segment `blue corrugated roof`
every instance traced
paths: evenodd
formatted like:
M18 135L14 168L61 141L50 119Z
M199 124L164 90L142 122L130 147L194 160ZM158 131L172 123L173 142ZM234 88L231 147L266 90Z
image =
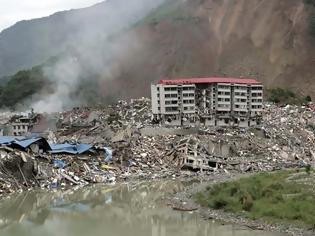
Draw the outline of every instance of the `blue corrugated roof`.
M6 145L14 147L14 146L16 147L17 146L25 149L34 143L41 140L45 143L44 145L48 148L46 149L50 149L50 147L45 138L41 137L26 138L21 136L0 136L0 145Z
M18 141L16 141L14 143L24 148L26 148L33 144L34 143L44 138L31 138L27 139Z
M66 143L64 144L52 144L50 145L52 150L51 153L54 154L66 153L73 154L81 154L88 151L92 149L92 146L88 144L81 144L73 145Z
M15 138L14 137L6 136L0 136L0 144L10 144L15 141Z
M24 148L24 149L41 140L44 144L46 148L46 150L52 150L51 153L55 154L62 153L77 154L81 154L90 150L94 147L88 144L70 144L66 143L62 144L48 144L46 139L42 137L33 137L27 138L19 136L19 137L4 136L0 136L0 145L8 145L13 147Z
M62 144L50 144L52 150L66 149L69 148L73 147L73 145L66 143Z

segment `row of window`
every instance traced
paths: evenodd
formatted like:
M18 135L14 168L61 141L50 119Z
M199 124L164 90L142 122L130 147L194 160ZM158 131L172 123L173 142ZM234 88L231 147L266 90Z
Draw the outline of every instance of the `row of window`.
M176 94L165 94L165 98L176 98L179 96Z
M247 105L237 105L236 103L235 108L242 109L247 109Z
M230 99L228 98L218 98L218 101L221 102L230 102Z
M178 107L166 107L165 110L167 112L169 112L178 111Z
M164 91L177 91L177 87L166 87L168 88L164 88Z
M182 90L186 91L190 90L194 90L196 88L194 87L166 87L165 86L164 91L176 91L182 88ZM159 86L158 89L159 91Z
M22 130L20 129L24 130L27 129L27 126L25 125L17 125L12 127L14 128L12 129L17 130Z
M167 112L174 112L179 110L178 107L166 107L165 110ZM185 110L183 111L194 111L195 109L195 107L193 106L190 106L182 108Z
M225 85L218 85L218 89L229 89L232 87Z
M219 91L218 94L219 95L225 95L230 96L231 93L229 92L223 92Z
M183 100L183 103L186 104L194 104L195 102L195 100Z
M262 97L264 95L261 93L252 93L252 95L250 96L255 97Z
M196 95L193 93L186 93L188 94L183 94L183 97L194 97Z
M235 102L241 102L242 103L247 102L247 99L241 99L237 98L236 100L235 98Z
M263 90L263 88L261 87L251 87L251 90Z
M178 101L165 101L165 105L174 105L178 104Z
M243 90L247 90L247 87L243 86L234 86L235 89Z
M195 90L195 87L183 87L183 89L184 91Z
M261 99L252 99L253 104L254 102L258 103L262 103L264 101Z
M247 96L247 93L235 92L234 95L237 96Z
M230 105L228 104L218 104L218 108L230 108Z

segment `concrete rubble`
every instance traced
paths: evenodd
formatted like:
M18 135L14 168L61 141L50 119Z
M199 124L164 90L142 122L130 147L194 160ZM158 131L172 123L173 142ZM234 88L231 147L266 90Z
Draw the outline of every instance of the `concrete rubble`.
M26 136L25 141L2 142L0 153L0 194L26 190L34 187L47 188L65 188L75 185L83 186L92 183L108 183L130 179L143 179L197 176L201 178L215 174L226 173L236 174L241 173L268 171L294 167L304 167L308 165L315 166L315 111L310 107L292 106L280 107L270 104L266 104L264 110L264 118L262 124L254 128L186 127L171 128L152 123L150 99L142 98L128 102L122 101L113 106L93 108L78 108L58 114L57 132L48 131L41 144L35 141L30 146Z

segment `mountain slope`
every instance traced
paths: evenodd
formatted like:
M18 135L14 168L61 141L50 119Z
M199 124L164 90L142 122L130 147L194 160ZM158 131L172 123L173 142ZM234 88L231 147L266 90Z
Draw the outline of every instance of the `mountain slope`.
M6 75L13 74L19 70L28 68L41 63L50 58L64 52L64 51L83 44L101 44L109 36L127 27L136 22L144 16L153 8L159 4L163 0L134 0L130 1L118 0L110 0L95 5L91 7L82 9L59 12L48 17L32 20L19 22L13 26L5 30L0 33L0 77Z
M86 89L97 98L108 100L144 96L149 96L150 84L164 78L199 76L220 76L251 77L262 81L267 88L279 86L289 88L301 94L315 96L314 66L315 50L315 9L312 0L277 0L167 0L158 2L153 0L132 0L132 5L127 5L125 0L110 0L90 8L74 11L59 13L47 18L18 24L0 35L0 61L11 64L0 64L4 69L2 71L13 71L18 68L40 63L47 57L58 55L55 63L43 67L45 77L54 85L53 92L34 105L37 108L49 108L52 103L59 102L59 110L70 104L78 105L86 102L84 98L76 99L70 96L78 94L82 89ZM4 44L8 44L11 50L3 54ZM104 17L104 11L111 12L110 18ZM25 37L22 43L21 36L17 36L17 32ZM17 57L20 62L12 67ZM110 10L106 9L107 4L111 6ZM27 42L26 47L23 42Z

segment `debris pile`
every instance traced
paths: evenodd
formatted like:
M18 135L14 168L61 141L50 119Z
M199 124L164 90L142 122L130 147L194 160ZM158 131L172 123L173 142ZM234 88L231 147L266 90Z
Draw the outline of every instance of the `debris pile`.
M280 107L268 104L265 107L263 123L255 128L241 128L199 127L194 129L161 127L151 122L150 99L142 98L129 103L121 101L116 105L103 108L78 108L68 112L60 113L56 132L49 131L47 137L0 137L0 194L36 187L47 188L65 188L72 185L86 185L92 183L105 183L125 180L131 178L152 178L183 177L191 175L204 176L223 173L237 173L269 171L293 167L303 167L307 165L315 165L315 113L310 107L292 106Z

